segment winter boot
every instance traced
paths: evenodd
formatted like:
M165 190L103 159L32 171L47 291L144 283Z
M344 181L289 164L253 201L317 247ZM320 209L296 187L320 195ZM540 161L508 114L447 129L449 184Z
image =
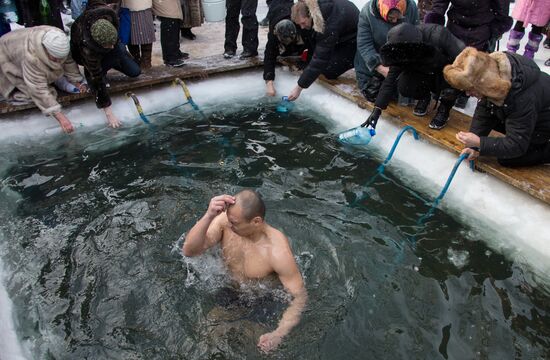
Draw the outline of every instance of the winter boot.
M146 70L151 68L152 66L151 62L152 52L152 44L144 44L142 45L141 46L141 56L140 67L142 70Z
M522 39L525 34L524 32L517 31L513 29L511 29L509 35L509 39L507 44L507 48L509 52L511 52L516 53L519 48L521 39Z
M134 45L128 44L127 47L130 54L134 60L137 64L140 64L141 59L140 46L138 45Z
M429 97L425 99L418 100L415 107L414 106L413 114L416 116L424 116L428 112L428 108L431 101L431 97Z
M534 54L538 51L540 43L541 43L543 36L542 34L536 34L531 31L528 36L529 41L528 42L525 47L525 51L523 55L524 56L529 58L532 59L534 58Z
M450 111L452 107L454 102L450 102L442 100L439 105L436 114L432 120L429 125L430 128L437 130L441 129L446 126L449 118Z

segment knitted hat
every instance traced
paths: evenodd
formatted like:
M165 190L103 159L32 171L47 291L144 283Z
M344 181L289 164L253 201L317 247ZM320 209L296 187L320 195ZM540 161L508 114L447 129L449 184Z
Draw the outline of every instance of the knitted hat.
M92 39L100 45L106 47L116 44L118 39L118 31L112 23L105 19L99 19L93 23L91 27L91 31Z
M472 47L467 47L456 58L452 65L445 66L444 71L444 76L447 82L454 88L465 91L472 90L476 90L483 96L488 98L498 105L502 104L511 87L511 64L505 53L501 52L497 52L489 54L479 51Z
M56 29L52 29L45 33L42 39L42 45L46 48L48 53L55 58L62 59L67 57L70 51L70 47L69 38L60 30Z
M277 36L278 40L285 45L288 45L293 42L296 38L296 34L297 32L295 24L291 20L285 19L278 22L275 26L274 31L274 35Z
M378 3L380 14L385 21L388 21L388 15L389 13L392 9L396 9L400 11L401 15L404 15L406 10L406 0L378 0Z

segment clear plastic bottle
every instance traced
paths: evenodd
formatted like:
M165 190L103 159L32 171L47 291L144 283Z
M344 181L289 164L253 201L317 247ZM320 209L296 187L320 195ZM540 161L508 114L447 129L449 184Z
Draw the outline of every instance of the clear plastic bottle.
M357 127L339 134L338 137L339 141L346 144L359 145L367 145L372 139L372 138L376 133L375 129L371 127Z
M288 96L283 96L281 101L277 106L276 111L282 113L286 113L292 110L294 106L294 103L288 100Z

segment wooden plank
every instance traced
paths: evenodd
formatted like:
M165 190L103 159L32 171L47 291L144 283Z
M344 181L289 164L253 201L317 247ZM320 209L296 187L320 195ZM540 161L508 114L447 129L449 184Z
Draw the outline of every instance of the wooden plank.
M108 77L110 85L109 91L111 94L125 92L131 90L170 82L177 78L185 79L196 78L205 78L210 75L227 72L259 67L263 64L263 57L259 56L248 60L240 60L236 57L232 59L224 59L221 55L216 55L198 59L194 59L186 61L186 65L179 68L174 68L162 66L152 68L143 72L138 78L129 78L116 71L109 72ZM4 101L0 101L0 114L11 113L24 110L36 108L33 103L25 105L13 106ZM66 105L74 101L93 97L90 93L82 94L64 94L58 97L59 104Z
M395 103L390 104L384 112L384 116L398 126L412 125L421 136L428 141L454 153L459 154L463 148L463 144L456 140L455 136L458 131L467 131L471 121L471 117L453 109L447 126L440 130L429 129L428 124L435 113L433 100L429 113L422 117L412 115L412 107L399 106ZM550 205L550 166L544 165L520 168L507 168L499 165L496 159L483 157L476 162L476 169L489 174L525 192ZM319 80L322 85L340 95L354 102L362 108L372 110L373 104L367 101L359 92L356 85L355 75L352 70L335 80L328 80L322 77ZM492 136L503 136L493 131Z

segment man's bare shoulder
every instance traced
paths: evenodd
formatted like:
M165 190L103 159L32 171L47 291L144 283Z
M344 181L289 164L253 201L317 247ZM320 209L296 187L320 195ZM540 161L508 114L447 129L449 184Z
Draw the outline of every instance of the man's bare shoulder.
M269 234L270 240L272 247L271 253L275 260L281 260L281 257L285 257L285 258L289 256L293 257L292 252L289 241L286 235L281 231L271 226L270 227Z

